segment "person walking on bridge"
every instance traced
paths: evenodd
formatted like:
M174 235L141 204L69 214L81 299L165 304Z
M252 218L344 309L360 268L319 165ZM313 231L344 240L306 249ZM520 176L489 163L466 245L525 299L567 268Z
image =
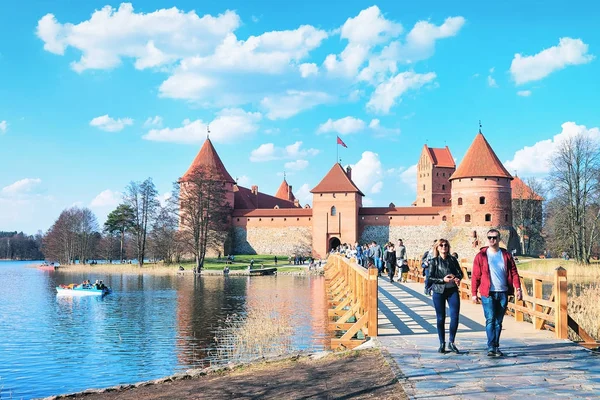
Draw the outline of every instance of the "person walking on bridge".
M474 259L472 273L472 301L477 305L477 292L480 292L486 323L487 345L488 351L487 355L499 357L504 355L499 348L499 342L503 319L507 308L509 295L515 294L517 300L522 300L522 293L518 271L513 258L507 250L499 247L500 233L495 229L490 229L487 234L489 246L483 247Z
M446 304L447 302L450 310L449 350L458 354L459 351L454 342L458 327L460 310L460 299L458 287L462 278L462 273L458 263L454 257L450 255L450 243L445 239L439 239L433 250L433 257L430 262L429 271L429 284L433 293L432 297L437 319L437 329L440 346L437 352L445 353L445 336Z

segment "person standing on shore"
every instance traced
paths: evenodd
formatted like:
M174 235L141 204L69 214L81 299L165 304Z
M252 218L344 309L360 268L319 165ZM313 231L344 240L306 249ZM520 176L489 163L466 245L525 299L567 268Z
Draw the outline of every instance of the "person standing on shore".
M445 332L446 310L446 303L448 303L450 314L449 342L448 346L449 350L458 354L459 352L454 342L458 327L459 322L460 304L460 298L458 290L458 286L462 277L462 273L456 259L450 255L450 243L445 239L439 239L433 250L433 257L430 262L428 282L433 292L432 297L437 319L437 329L440 346L437 352L446 353Z
M499 247L500 235L499 230L491 229L487 234L489 246L483 247L474 259L471 279L472 299L473 303L477 304L477 292L479 291L486 320L487 345L488 351L487 355L491 357L504 355L499 348L499 342L503 319L507 308L509 295L515 294L517 300L522 300L522 293L518 271L513 258L507 250Z

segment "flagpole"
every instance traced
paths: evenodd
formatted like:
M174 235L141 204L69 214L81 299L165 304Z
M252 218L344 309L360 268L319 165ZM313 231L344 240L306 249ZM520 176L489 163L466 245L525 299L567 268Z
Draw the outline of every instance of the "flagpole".
M340 161L338 161L339 159L339 144L337 143L337 139L336 141L336 163Z

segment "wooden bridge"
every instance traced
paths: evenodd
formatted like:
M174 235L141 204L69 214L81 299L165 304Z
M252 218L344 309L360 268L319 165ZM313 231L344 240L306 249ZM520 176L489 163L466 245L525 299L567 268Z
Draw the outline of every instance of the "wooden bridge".
M445 396L452 398L502 398L523 397L558 398L600 398L600 355L584 348L600 346L567 314L567 273L561 267L552 275L520 272L524 293L523 301L509 303L509 315L504 320L500 345L505 357L487 357L485 322L482 306L471 303L470 278L461 281L461 314L456 343L462 354L439 354L435 311L430 297L423 294L423 278L417 261L411 261L410 284L390 283L387 277L377 278L375 269L367 270L342 257L334 255L329 258L326 268L326 276L330 290L330 328L338 335L332 342L333 347L355 348L369 337L380 343L382 350L397 367L398 378L411 398L431 398ZM583 346L566 339L570 328L584 340ZM377 314L377 324L373 320L373 314ZM373 293L378 293L376 304Z

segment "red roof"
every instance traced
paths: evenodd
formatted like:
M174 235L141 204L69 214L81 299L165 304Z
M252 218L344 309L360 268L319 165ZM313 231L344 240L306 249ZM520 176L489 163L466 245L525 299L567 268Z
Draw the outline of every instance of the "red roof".
M291 201L293 202L295 198L292 192L291 193L291 188L288 184L285 178L284 179L275 195L275 197L279 198L280 199Z
M359 209L359 215L437 215L444 211L450 211L450 207L363 207Z
M499 177L512 179L512 177L502 164L485 138L480 131L475 138L457 169L449 179L452 180L462 178L485 177Z
M249 189L238 185L234 185L234 209L273 209L276 205L280 208L297 208L293 201L289 201L282 199L260 192L254 193Z
M534 200L541 201L544 199L536 193L524 182L516 175L511 182L512 195L512 199L530 200Z
M215 179L235 184L235 182L227 171L210 140L207 138L202 147L189 168L180 180L185 181L196 169L203 169L209 171Z
M456 166L453 158L448 147L442 148L431 148L426 145L425 146L428 150L430 156L432 160L432 163L434 166L446 168L455 168Z
M359 193L362 197L364 195L348 176L346 172L340 164L336 163L316 187L312 188L311 193L328 193L351 192Z

